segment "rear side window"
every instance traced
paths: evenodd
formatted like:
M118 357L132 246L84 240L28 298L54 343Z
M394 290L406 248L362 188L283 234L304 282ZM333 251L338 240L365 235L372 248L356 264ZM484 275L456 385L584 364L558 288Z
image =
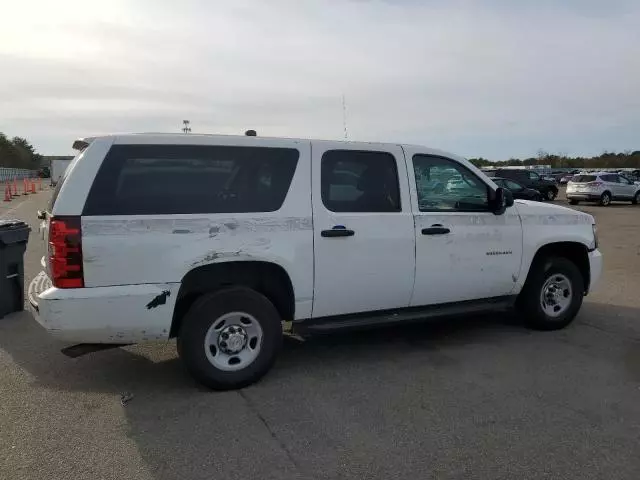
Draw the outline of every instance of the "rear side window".
M79 152L73 159L69 164L57 182L51 198L49 204L48 212L52 212L53 208L61 190L63 185L68 177L69 173L73 167L82 156L82 152Z
M586 183L595 181L598 177L591 175L576 175L571 178L571 182L578 183Z
M103 162L90 191L83 214L88 216L105 215L185 214L258 212L276 211L282 206L291 183L299 156L298 150L282 148L174 145L114 145Z
M399 212L401 208L397 167L395 157L389 153L385 152L346 150L332 150L324 153L321 160L321 192L322 200L327 209L334 212Z

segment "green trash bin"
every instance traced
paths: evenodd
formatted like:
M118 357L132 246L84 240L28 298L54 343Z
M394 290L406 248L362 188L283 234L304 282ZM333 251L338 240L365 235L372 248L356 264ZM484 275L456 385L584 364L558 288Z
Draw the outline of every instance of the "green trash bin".
M30 228L26 223L18 220L0 220L0 318L17 311L22 311L24 307L24 255L27 246Z

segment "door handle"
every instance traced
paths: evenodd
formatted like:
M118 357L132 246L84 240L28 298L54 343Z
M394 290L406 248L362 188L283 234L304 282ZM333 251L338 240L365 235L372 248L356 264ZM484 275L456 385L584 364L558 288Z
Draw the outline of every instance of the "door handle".
M435 224L430 227L427 228L423 228L421 232L422 232L423 235L439 235L448 234L450 233L450 229L441 225L442 224Z
M321 230L321 236L326 238L343 237L347 237L354 236L355 232L353 230L347 229L343 226L336 226L331 229L327 230Z

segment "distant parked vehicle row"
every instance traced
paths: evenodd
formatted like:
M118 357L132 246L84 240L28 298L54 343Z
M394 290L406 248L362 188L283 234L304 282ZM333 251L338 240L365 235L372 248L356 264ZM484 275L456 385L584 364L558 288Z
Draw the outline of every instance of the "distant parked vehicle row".
M553 181L543 179L537 172L530 170L520 169L501 169L499 168L494 170L486 170L485 173L489 176L512 180L520 184L526 188L536 190L541 194L543 199L550 201L552 201L558 196L558 188L555 182Z
M612 201L630 201L634 204L640 203L640 181L633 181L620 174L605 172L595 172L597 173L579 174L574 176L567 184L566 196L570 204L575 205L582 201L598 202L601 206L606 206L610 205Z

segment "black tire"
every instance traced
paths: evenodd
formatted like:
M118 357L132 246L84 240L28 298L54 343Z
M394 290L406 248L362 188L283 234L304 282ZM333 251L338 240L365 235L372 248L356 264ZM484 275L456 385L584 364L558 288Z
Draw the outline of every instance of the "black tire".
M636 193L632 200L632 204L636 205L640 203L640 191Z
M604 192L601 196L599 203L602 206L609 206L611 203L611 194L608 192Z
M545 193L545 199L548 201L554 201L557 195L557 191L552 188L549 188Z
M280 315L272 303L264 295L245 287L234 287L204 295L196 300L184 317L178 339L178 351L189 373L200 383L209 388L216 390L225 390L242 388L254 383L266 374L274 363L282 343L283 332ZM258 323L262 330L262 342L256 358L242 370L226 371L218 368L208 359L205 344L207 333L217 319L230 312L243 312L252 316Z
M540 260L533 264L524 287L518 298L518 309L523 315L527 326L534 329L548 331L562 329L571 323L577 314L582 304L584 293L584 280L577 266L570 260L560 257L548 257ZM548 316L543 309L541 299L542 290L545 284L552 276L560 274L569 280L572 292L570 303L565 311L557 317Z
M579 200L569 199L569 204L572 205L577 205L579 204Z

